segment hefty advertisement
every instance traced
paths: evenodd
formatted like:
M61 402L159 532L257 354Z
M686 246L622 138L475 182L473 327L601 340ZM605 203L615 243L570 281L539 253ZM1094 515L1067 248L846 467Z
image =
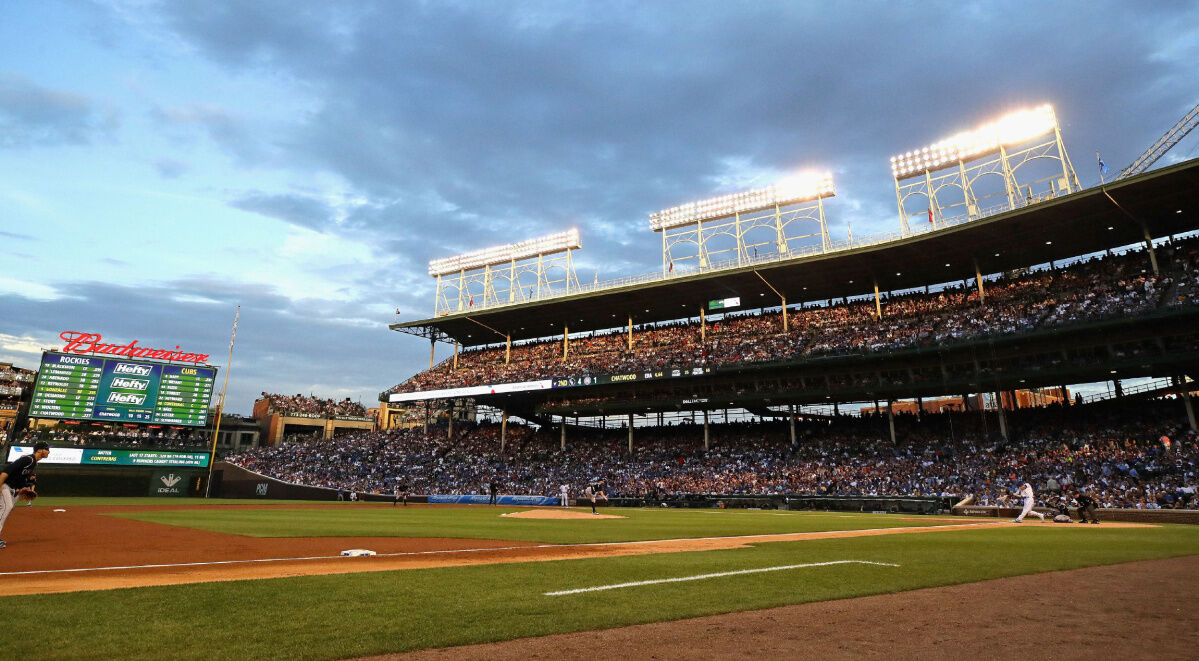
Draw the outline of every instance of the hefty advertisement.
M101 420L132 422L149 422L153 420L163 365L119 360L117 361L106 361L96 396L92 417Z

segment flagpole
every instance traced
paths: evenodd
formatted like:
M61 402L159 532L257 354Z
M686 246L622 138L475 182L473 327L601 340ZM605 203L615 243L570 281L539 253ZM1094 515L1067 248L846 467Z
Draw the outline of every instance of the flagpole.
M212 476L215 460L215 454L226 393L233 349L236 337L237 326L240 313L240 305L238 305L236 311L231 333L231 337L224 380L218 404L218 408L211 446L208 476L206 483L205 498L210 496Z

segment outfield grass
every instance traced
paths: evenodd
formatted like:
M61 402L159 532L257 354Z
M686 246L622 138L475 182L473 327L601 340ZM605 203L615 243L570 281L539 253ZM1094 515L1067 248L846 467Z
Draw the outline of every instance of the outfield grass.
M142 659L329 659L595 629L961 583L1024 574L1199 553L1199 527L1173 526L1116 529L1099 526L1028 525L974 530L948 530L935 533L769 543L743 549L245 581L8 598L0 598L0 608L25 614L12 626L2 627L0 646L10 658L67 659L121 658ZM699 528L753 527L756 533L775 530L780 526L816 525L844 530L878 526L879 516L773 516L767 512L670 512L650 510L628 520L583 521L588 524L624 523L649 527L689 513ZM546 592L620 583L837 560L864 560L901 566L841 565L786 570L551 597ZM491 517L498 508L428 509L458 518L482 512ZM228 525L242 526L237 509L230 507ZM319 521L302 517L292 528L316 525Z
M604 508L603 513L625 517L620 519L587 518L578 520L507 518L500 515L530 509L519 507L394 507L386 505L320 509L270 510L236 509L180 510L162 509L114 514L126 518L230 534L260 537L436 537L474 539L496 539L556 544L631 541L901 527L958 523L940 517L909 521L896 516L801 512L770 512L729 510Z

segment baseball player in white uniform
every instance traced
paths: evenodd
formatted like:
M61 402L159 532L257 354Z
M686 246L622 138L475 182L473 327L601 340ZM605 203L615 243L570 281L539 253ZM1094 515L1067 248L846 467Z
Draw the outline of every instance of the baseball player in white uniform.
M596 509L596 503L597 499L605 501L609 500L602 486L602 482L597 482L588 485L583 492L588 498L592 508L592 512L594 515L598 515L598 511Z
M569 486L566 484L562 484L560 487L560 505L563 507L569 507Z
M1022 523L1024 517L1030 514L1036 515L1042 522L1045 521L1045 515L1039 512L1033 511L1035 500L1035 495L1032 487L1028 482L1024 482L1017 493L1017 497L1023 498L1023 509L1020 515L1014 521L1014 523Z

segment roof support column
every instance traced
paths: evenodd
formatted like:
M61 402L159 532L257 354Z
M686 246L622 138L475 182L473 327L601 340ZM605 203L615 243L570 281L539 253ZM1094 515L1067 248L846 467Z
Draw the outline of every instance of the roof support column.
M999 392L997 391L994 393L1001 438L1005 441L1009 440L1009 438L1006 421L1006 417L1002 398Z
M452 440L453 430L453 425L454 411L453 400L450 400L448 411L447 438L447 440Z
M506 343L505 364L510 364L511 344L512 346L511 338L510 334L506 336Z
M1185 386L1180 395L1183 400L1185 410L1190 428L1193 431L1199 432L1199 425L1197 425L1196 417L1189 388L1186 384L1186 376L1177 376L1173 378L1175 384Z
M629 412L628 417L628 452L631 454L633 451L633 441L634 437L633 428L633 414Z
M977 259L972 257L972 260L975 272L980 305L981 304L985 303L985 293L983 279Z
M434 355L436 342L435 338L431 337L430 340L430 350L429 365L429 369L432 369L434 365Z
M631 314L628 317L628 348L630 352L633 350L633 332Z
M560 449L565 451L566 445L566 418L564 415L560 417Z
M1147 251L1149 255L1152 269L1154 275L1159 275L1160 273L1152 238L1145 224L1138 219L1142 232Z
M504 452L506 445L506 436L508 421L508 414L505 408L502 412L501 432L500 439L500 449L501 453Z
M874 291L874 296L876 307L876 318L881 320L881 305L880 292L878 284L876 279L872 278Z
M703 430L704 450L707 451L710 449L709 422L709 417L707 409L703 410Z
M454 344L454 349L453 362L452 364L453 370L457 370L458 366L458 360L459 344L456 340Z
M564 325L563 347L562 354L562 359L564 360L568 357L569 345L568 339L569 331L568 326Z
M890 438L893 445L896 443L896 437L894 417L893 404L892 400L888 399L887 404L887 411L889 428Z
M701 342L706 342L706 317L705 308L701 305L700 309L701 329Z
M796 446L797 439L796 439L795 416L795 408L794 403L788 406L789 414L789 423L790 441L793 448Z

